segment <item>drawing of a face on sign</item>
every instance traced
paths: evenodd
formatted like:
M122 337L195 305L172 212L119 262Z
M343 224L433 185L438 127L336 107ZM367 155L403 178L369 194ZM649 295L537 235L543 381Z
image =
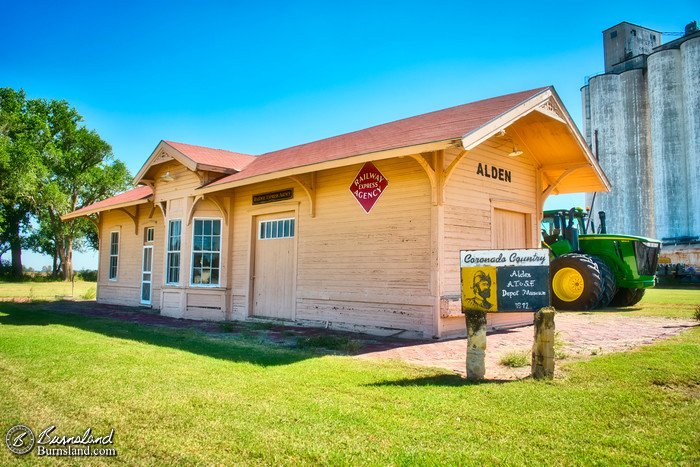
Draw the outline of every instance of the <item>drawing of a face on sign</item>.
M388 181L381 173L371 162L366 162L353 181L350 187L350 191L359 203L366 213L369 213L374 205L385 190L388 185Z
M497 297L492 295L492 290L497 290L496 281L496 267L480 267L478 268L463 268L462 273L463 295L462 299L464 309L491 311L497 311Z

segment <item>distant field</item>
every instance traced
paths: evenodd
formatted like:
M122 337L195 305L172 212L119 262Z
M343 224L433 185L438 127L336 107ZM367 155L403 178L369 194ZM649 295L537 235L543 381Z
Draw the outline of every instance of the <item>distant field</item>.
M619 311L632 316L657 316L680 317L691 317L696 306L700 306L700 288L681 288L677 289L659 288L652 288L647 290L643 299L636 305L631 307L618 309L612 308L605 309L608 311Z
M72 283L59 281L43 282L0 282L0 297L5 298L13 297L20 298L28 298L36 300L51 300L55 299L57 295L64 296L70 296L72 293ZM89 290L96 290L96 283L78 280L75 284L75 295L77 298L94 298L94 293L90 297Z

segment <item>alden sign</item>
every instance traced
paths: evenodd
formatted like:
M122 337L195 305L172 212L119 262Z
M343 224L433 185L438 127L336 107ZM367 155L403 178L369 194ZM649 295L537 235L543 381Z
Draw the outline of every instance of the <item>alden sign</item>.
M501 168L490 166L486 164L479 163L475 174L483 176L486 178L490 178L511 183L511 171Z
M549 249L519 249L517 250L490 250L460 251L462 294L462 311L475 310L494 312L533 311L550 306L549 287Z

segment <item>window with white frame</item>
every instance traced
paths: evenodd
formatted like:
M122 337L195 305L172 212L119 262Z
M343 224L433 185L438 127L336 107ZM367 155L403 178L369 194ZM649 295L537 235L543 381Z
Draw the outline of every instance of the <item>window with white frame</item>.
M110 245L109 268L109 280L117 280L118 272L118 266L119 244L119 231L111 232L110 239Z
M261 221L259 224L259 232L258 239L263 240L267 239L288 238L294 238L295 222L295 218L286 218L284 219L278 219L267 221Z
M144 231L144 243L152 243L154 240L154 227L146 227Z
M202 285L215 286L219 285L220 261L221 239L221 219L195 219L193 229L192 263L191 278L192 285Z
M167 256L166 275L166 284L179 284L180 278L180 261L181 239L181 220L170 220L168 226Z

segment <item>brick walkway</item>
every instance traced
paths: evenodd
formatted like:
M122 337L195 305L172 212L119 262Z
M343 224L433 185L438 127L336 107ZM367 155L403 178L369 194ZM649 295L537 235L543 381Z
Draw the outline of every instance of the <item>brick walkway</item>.
M566 355L562 361L585 359L595 355L626 350L679 334L690 327L697 326L699 322L689 319L669 318L636 317L608 314L578 314L562 313L555 316L555 324L559 340L563 341L563 345L558 351ZM417 364L445 368L464 375L466 371L466 339L454 339L450 340L389 348L362 354L358 358L377 358L398 359ZM487 333L486 370L485 378L510 380L523 378L529 375L531 368L508 368L499 364L500 357L507 351L530 351L534 338L533 325L514 329Z

